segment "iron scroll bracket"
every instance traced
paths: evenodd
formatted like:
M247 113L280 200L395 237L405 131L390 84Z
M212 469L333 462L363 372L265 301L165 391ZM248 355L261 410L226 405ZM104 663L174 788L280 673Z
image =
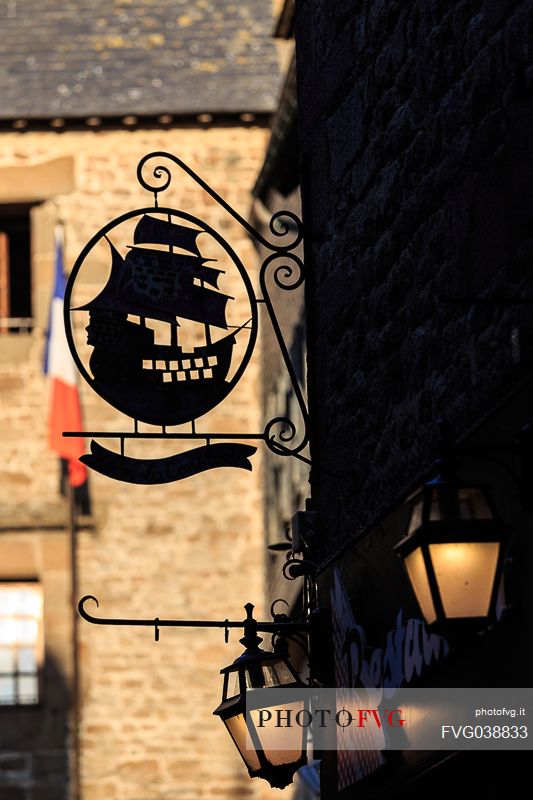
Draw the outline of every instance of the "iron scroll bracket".
M296 248L303 241L303 224L297 215L287 210L280 210L272 216L269 226L271 232L274 236L283 237L289 233L290 229L289 225L282 220L290 219L296 228L296 237L288 243L282 244L276 244L267 240L217 192L180 158L164 151L154 151L142 157L137 168L137 178L141 186L148 191L154 193L154 204L158 208L158 197L160 193L168 189L171 183L172 175L168 167L161 165L155 166L152 173L154 178L158 180L164 178L162 185L154 186L147 181L143 174L146 163L153 159L162 158L170 161L175 164L192 179L237 221L247 232L267 249L281 253L287 252Z
M292 291L302 286L305 279L304 263L297 250L303 240L303 225L298 216L289 210L275 211L269 222L270 239L266 238L190 167L176 155L162 151L155 151L143 156L137 167L137 179L142 188L153 194L154 205L129 212L104 226L85 246L73 267L65 293L64 311L67 340L76 365L84 378L105 400L133 419L133 430L81 431L65 431L62 436L117 440L120 446L120 462L113 454L93 442L92 455L83 457L84 463L96 469L95 462L104 463L108 475L133 482L153 483L179 479L214 466L238 466L251 469L248 459L254 450L250 446L229 444L238 441L263 441L269 450L280 456L294 457L309 465L310 461L306 451L309 441L309 416L306 400L291 359L276 311L272 289ZM177 216L179 220L196 227L187 229L194 233L199 229L211 234L233 259L248 293L252 318L238 329L249 330L249 343L242 361L228 385L227 394L233 389L247 366L256 340L260 306L265 309L296 401L296 411L286 416L276 416L267 420L262 431L200 431L197 426L197 419L209 411L200 410L187 427L187 422L143 421L160 426L160 432L139 430L139 421L144 418L120 407L106 390L99 391L97 382L77 352L71 317L74 308L72 302L73 287L80 269L93 248L104 237L112 248L108 235L115 228L139 215L159 215ZM160 205L160 197L171 185L173 174L168 162L189 177L244 229L248 235L268 251L259 268L256 287L251 281L245 267L226 240L203 221L186 212ZM145 469L153 474L139 477L137 468L142 460L127 459L126 442L133 439L153 439L203 442L205 446L189 452L188 462L179 456L173 456L173 463L162 465L154 463Z

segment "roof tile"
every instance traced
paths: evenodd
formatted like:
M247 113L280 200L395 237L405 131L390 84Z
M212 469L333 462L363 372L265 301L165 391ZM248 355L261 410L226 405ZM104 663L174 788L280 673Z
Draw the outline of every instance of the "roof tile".
M59 115L66 117L174 114L268 112L274 110L280 82L280 75L276 49L271 37L273 22L270 3L260 0L134 0L93 0L89 3L78 0L26 0L19 2L0 0L2 31L0 38L0 118L44 119Z

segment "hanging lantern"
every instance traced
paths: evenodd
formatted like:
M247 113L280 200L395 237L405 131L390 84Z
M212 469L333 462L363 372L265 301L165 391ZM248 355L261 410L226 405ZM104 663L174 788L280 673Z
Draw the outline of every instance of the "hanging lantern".
M229 666L221 670L223 677L222 702L213 713L222 719L246 766L251 777L263 777L273 788L284 788L292 782L294 774L299 768L307 763L305 728L295 725L276 728L274 738L271 729L262 728L258 715L247 708L246 692L255 689L295 689L306 688L284 655L263 650L259 646L261 641L256 632L256 623L252 616L253 605L246 604L245 636L240 640L246 649L243 654ZM291 692L291 702L282 704L284 713L290 712L293 717L305 708L304 698L296 699ZM276 692L276 700L271 712L279 705L279 694Z
M426 483L418 493L411 498L411 510L407 535L394 549L402 560L427 624L462 619L495 620L497 596L501 581L504 549L507 530L497 517L492 505L487 487L479 485L465 485L453 476L438 475L435 479Z

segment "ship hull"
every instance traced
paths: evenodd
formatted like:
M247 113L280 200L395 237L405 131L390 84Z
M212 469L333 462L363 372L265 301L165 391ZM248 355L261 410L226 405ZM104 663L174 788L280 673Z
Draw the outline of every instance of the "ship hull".
M151 330L122 319L110 320L109 315L102 316L92 313L88 333L88 343L94 347L89 363L95 390L117 409L142 422L157 425L177 425L189 422L206 413L222 401L231 389L227 377L231 364L235 335L231 334L218 341L186 351L179 345L154 345Z

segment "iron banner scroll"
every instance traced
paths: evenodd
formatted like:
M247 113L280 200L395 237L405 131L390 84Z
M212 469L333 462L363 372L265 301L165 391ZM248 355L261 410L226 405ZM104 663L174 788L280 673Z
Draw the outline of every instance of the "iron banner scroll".
M257 448L241 441L264 441L272 452L309 461L303 453L308 443L308 417L306 404L276 315L269 284L288 291L300 287L304 279L304 264L295 251L303 240L302 222L290 211L277 212L270 220L270 232L279 242L267 240L179 158L163 151L144 155L137 168L137 178L141 186L153 195L153 205L132 210L109 222L92 237L76 260L66 287L64 309L67 340L77 368L94 391L117 410L133 419L133 429L120 431L67 431L64 436L92 437L91 453L80 458L87 466L107 476L132 483L149 484L172 482L218 466L252 469L250 458ZM198 421L223 402L238 384L249 363L257 342L260 304L265 306L297 402L299 421L279 416L267 421L263 431L200 431ZM259 270L259 293L237 253L220 233L201 219L185 211L159 204L160 195L170 186L172 175L168 161L183 171L244 228L268 253ZM171 440L194 442L192 449L164 457L139 459L125 452L128 440ZM117 439L120 452L111 451L94 439ZM84 342L79 337L83 328L88 333ZM158 430L145 430L147 424Z

